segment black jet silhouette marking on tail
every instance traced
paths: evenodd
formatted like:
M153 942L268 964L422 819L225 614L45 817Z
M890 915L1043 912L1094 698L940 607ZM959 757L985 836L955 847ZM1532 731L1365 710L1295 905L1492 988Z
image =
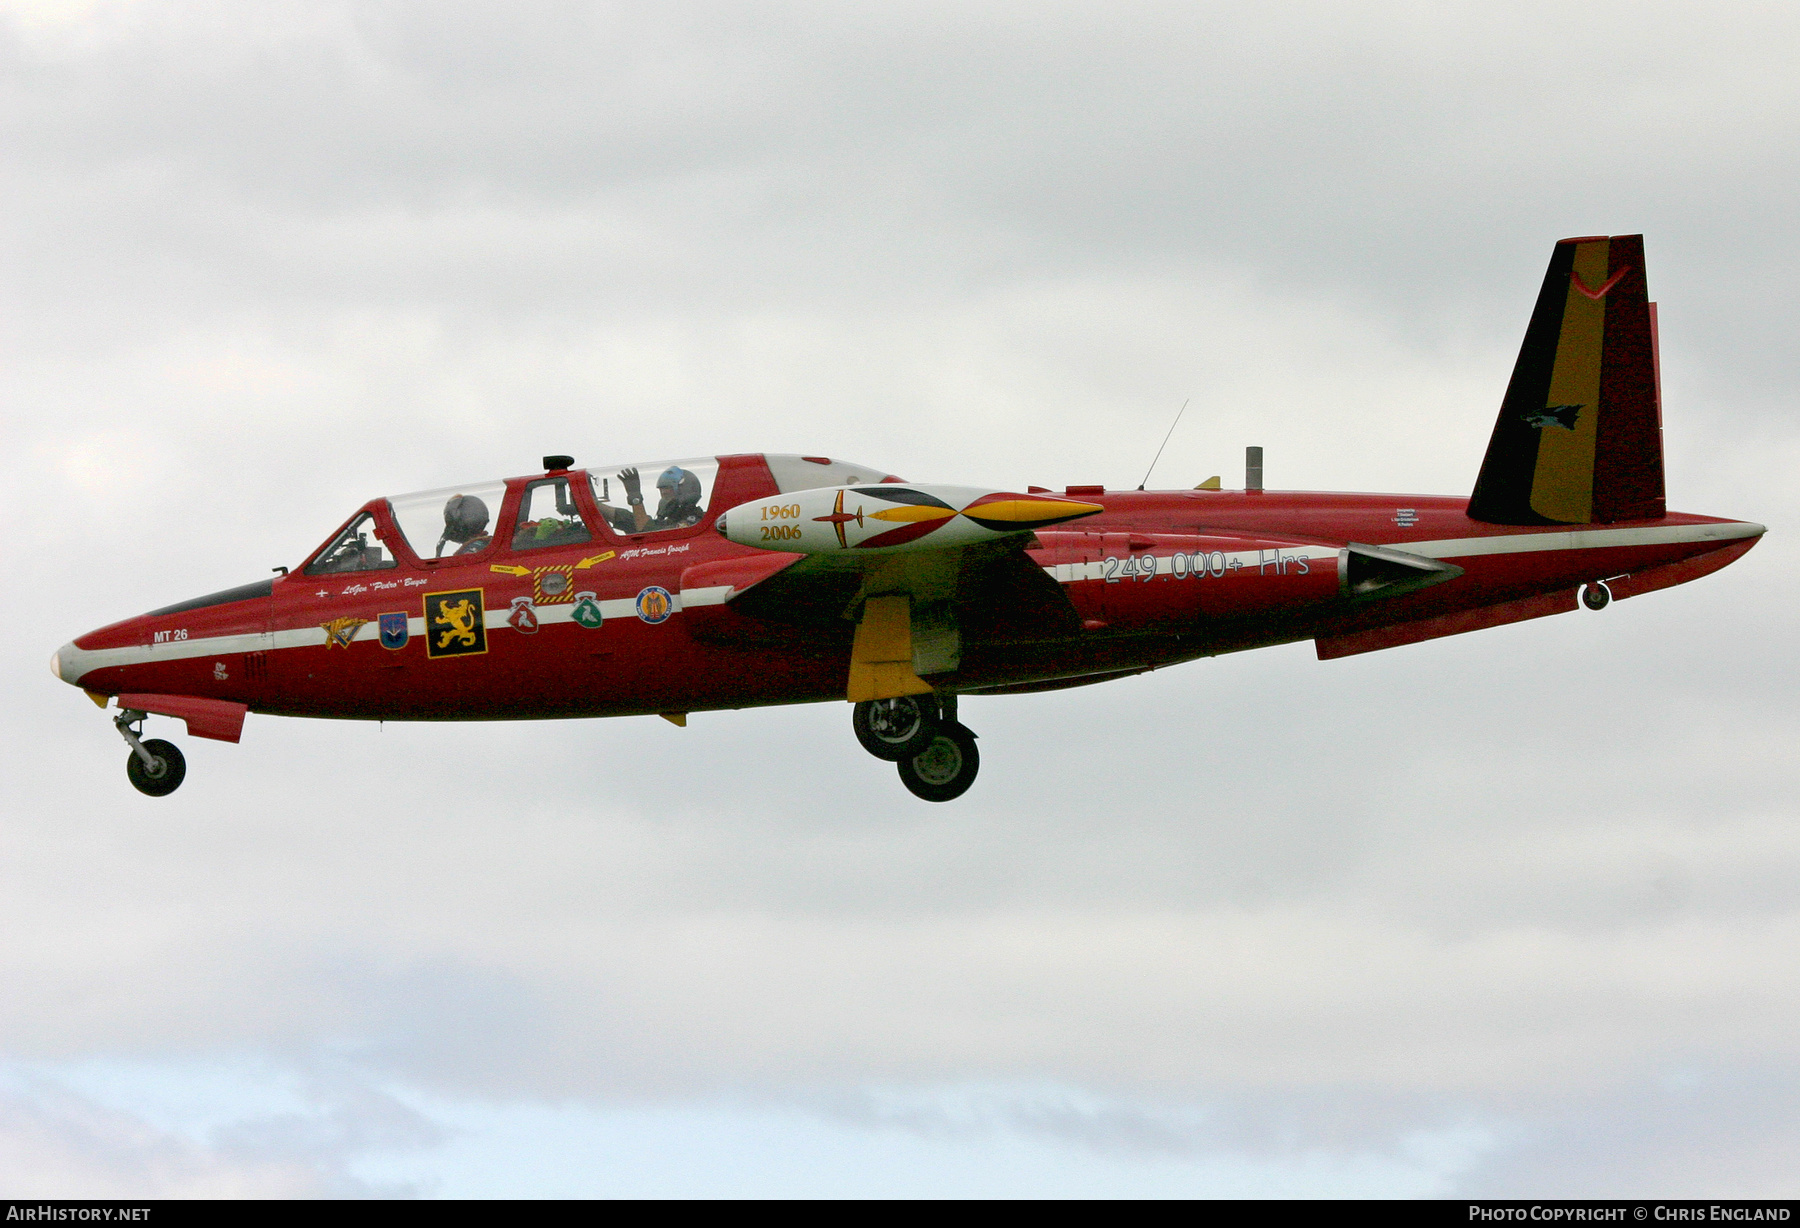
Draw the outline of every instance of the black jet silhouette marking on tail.
M1540 411L1526 412L1523 417L1526 424L1536 429L1541 429L1554 426L1573 431L1583 405L1570 404L1549 406Z

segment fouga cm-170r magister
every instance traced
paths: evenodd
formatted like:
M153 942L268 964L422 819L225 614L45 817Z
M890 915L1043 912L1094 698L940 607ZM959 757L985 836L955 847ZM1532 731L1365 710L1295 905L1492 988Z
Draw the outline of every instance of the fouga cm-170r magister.
M115 698L131 783L151 796L172 792L186 771L178 749L141 733L147 714L183 718L191 735L236 742L247 713L385 720L504 719L658 714L682 725L691 712L847 698L862 746L895 763L912 793L939 802L962 794L978 770L974 735L957 719L960 695L1016 694L1085 685L1210 655L1312 638L1326 660L1568 611L1683 583L1723 567L1753 547L1762 525L1665 510L1655 309L1646 296L1641 236L1568 239L1557 243L1478 478L1469 498L1264 491L1257 460L1243 490L1110 491L1098 486L1016 492L909 483L875 468L819 457L749 454L587 471L558 456L533 475L369 502L302 564L276 578L172 605L83 635L55 653L53 671L103 706Z

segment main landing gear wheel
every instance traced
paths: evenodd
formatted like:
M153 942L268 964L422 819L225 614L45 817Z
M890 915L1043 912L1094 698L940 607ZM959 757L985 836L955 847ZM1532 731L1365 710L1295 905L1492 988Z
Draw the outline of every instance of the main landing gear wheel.
M864 749L879 759L897 762L912 758L928 748L940 725L936 701L929 694L860 702L854 705L853 726L857 737Z
M931 741L922 752L898 762L897 766L903 785L917 797L930 802L945 802L960 796L972 785L979 769L979 757L974 734L960 723L950 721L938 726Z
M1604 582L1595 581L1584 585L1581 592L1581 599L1586 608L1593 611L1603 610L1612 600L1612 594Z
M147 766L135 750L128 754L127 775L132 785L142 793L155 797L166 796L180 786L185 776L185 758L174 744L162 739L150 739L142 742L142 746L154 762Z

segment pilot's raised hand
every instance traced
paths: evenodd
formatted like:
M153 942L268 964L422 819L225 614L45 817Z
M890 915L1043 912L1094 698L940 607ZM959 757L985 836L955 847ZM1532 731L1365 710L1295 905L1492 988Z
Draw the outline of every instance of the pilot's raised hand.
M618 477L627 495L627 502L634 505L642 503L641 483L638 470L634 468L626 468L619 472Z

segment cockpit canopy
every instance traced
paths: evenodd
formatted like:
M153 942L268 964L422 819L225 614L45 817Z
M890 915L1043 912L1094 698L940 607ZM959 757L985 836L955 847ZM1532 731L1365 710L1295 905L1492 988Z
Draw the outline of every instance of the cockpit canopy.
M354 518L305 569L305 574L313 575L380 570L396 567L399 562L379 543L380 529L373 515L366 510Z
M708 515L725 509L710 507L720 469L719 458L710 457L546 472L545 476L517 481L517 506L508 507L509 482L491 481L397 496L381 501L412 555L423 560L476 555L492 549L504 513L511 513L509 550L521 551L585 543L609 533L624 536L674 532L700 525ZM309 575L380 570L397 567L396 544L384 537L382 523L372 504L351 521L304 570ZM779 493L897 479L883 475L882 469L824 458L764 453L762 457Z
M506 486L503 480L392 497L388 501L391 514L416 558L435 559L451 555L480 553L492 545L492 535L505 500Z
M719 467L716 459L617 466L601 466L588 469L593 494L601 515L617 533L626 534L667 531L697 525L704 519Z

